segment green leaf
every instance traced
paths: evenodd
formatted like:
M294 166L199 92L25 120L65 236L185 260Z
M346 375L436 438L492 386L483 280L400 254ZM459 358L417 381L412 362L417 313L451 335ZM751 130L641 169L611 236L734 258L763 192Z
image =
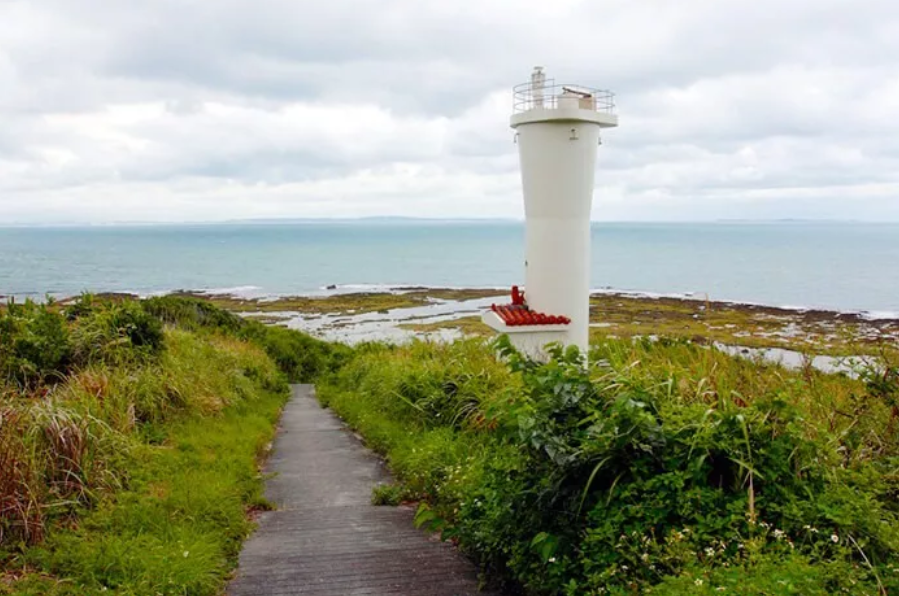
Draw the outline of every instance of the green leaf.
M414 518L414 524L417 528L421 528L427 524L429 524L435 520L437 516L427 505L421 504Z
M533 538L531 542L531 546L534 547L540 544L546 540L549 536L549 534L545 532L540 532Z
M594 468L583 490L578 509L577 515L580 516L584 503L594 480L596 475L599 471L611 458L611 456L609 456L600 461Z
M559 540L557 536L544 532L540 532L531 540L531 546L541 558L541 559L545 564L554 555L557 550Z

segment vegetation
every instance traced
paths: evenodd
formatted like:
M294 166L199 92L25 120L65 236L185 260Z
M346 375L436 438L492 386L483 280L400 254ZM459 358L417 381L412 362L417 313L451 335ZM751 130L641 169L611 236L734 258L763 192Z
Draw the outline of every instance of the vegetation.
M823 311L797 311L763 306L671 298L656 298L619 294L594 294L591 298L591 336L594 341L622 338L659 337L688 340L698 343L720 342L728 345L755 348L780 348L819 355L848 356L879 352L883 344L899 345L899 320L867 320L858 315ZM406 321L398 326L418 333L430 333L446 329L455 330L466 336L489 336L494 332L481 321L479 316L467 316L436 322Z
M307 380L339 363L340 350L287 329L269 329L194 300L164 297L143 303L129 299L102 300L85 296L67 305L11 304L0 313L0 594L93 594L112 590L124 594L218 594L234 563L241 543L251 526L246 513L265 506L257 462L271 440L280 409L287 396L287 380Z
M640 341L606 339L595 346L586 370L576 353L556 351L553 361L542 365L524 359L502 340L496 345L506 364L478 340L445 345L418 343L406 347L364 346L329 382L320 385L318 395L388 458L399 485L376 490L374 500L386 503L420 500L417 522L458 543L496 581L536 594L887 594L899 590L899 456L895 429L899 399L899 369L884 362L855 379L805 369L797 371L736 358L684 340Z
M466 300L503 295L504 291L492 289L476 289L402 288L394 292L366 292L342 293L319 297L297 296L263 300L242 298L226 295L215 295L184 293L179 297L189 297L208 301L219 307L232 312L256 313L298 312L315 315L319 314L342 315L384 312L395 309L425 306L437 300Z
M800 311L764 306L672 298L656 298L619 294L594 294L591 298L591 334L597 341L609 336L624 338L654 336L759 348L784 348L806 353L847 356L876 351L886 342L899 343L899 320L867 320L859 315L815 310Z
M555 351L552 362L541 364L524 359L504 339L489 347L481 338L441 345L418 342L402 347L369 343L351 349L221 310L217 301L183 295L143 300L83 297L68 304L13 304L0 311L0 594L219 594L251 524L246 513L265 507L258 468L286 395L286 381L318 383L318 394L387 458L399 482L374 489L373 501L380 504L420 503L416 522L454 541L482 567L486 577L510 590L534 594L887 594L899 591L899 377L894 345L874 350L874 339L894 333L891 326L829 328L811 314L787 321L769 309L694 303L631 303L620 297L593 297L593 316L609 326L596 328L589 369L575 352ZM838 353L860 344L880 354L855 376L821 374L810 366L795 371L726 355L705 345L712 340L796 341L815 327L823 350ZM361 295L338 298L344 311L370 312L393 305ZM428 300L423 291L410 289L401 300ZM465 319L458 328L477 333L479 320ZM793 324L796 337L781 331Z
M336 370L351 352L346 346L328 343L298 332L281 327L268 326L258 321L244 319L203 299L181 296L166 296L149 299L143 303L145 309L164 322L195 330L211 330L249 341L262 347L293 383L310 383L323 373Z
M400 324L399 327L413 331L417 333L429 333L438 332L442 330L456 330L462 334L468 336L487 336L495 333L491 328L481 321L481 318L476 316L470 316L435 322L425 323L409 322Z
M660 337L690 340L696 343L720 342L728 345L755 348L780 348L819 355L845 356L876 353L883 344L899 345L899 320L869 320L857 314L813 310L801 311L756 305L739 304L698 299L658 298L616 293L598 293L591 296L591 336L594 341L619 338ZM338 316L324 326L329 329L352 325L354 315L425 306L437 300L465 300L494 297L501 302L505 292L488 289L435 289L407 288L400 291L339 294L321 297L287 297L274 300L256 300L217 295L192 295L227 310L241 313L261 322L278 324L295 312L310 320L325 315ZM398 327L420 334L438 332L445 329L456 330L467 336L487 336L493 333L477 316L461 316L455 319L438 321L409 318L399 323Z

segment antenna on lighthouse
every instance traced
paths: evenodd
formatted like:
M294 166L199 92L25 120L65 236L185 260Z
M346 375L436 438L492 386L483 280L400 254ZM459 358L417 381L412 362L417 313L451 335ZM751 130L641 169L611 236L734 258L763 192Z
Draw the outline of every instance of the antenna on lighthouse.
M531 76L531 85L534 101L534 107L543 108L543 93L546 79L543 67L541 66L535 66Z

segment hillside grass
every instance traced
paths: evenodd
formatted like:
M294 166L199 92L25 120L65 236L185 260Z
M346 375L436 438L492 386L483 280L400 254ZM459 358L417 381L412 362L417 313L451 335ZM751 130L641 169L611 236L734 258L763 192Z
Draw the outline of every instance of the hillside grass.
M0 316L0 594L219 594L234 566L242 542L252 527L250 512L268 506L263 497L259 464L273 436L280 411L288 396L287 380L305 381L335 363L333 348L294 331L266 329L209 306L198 307L192 300L168 298L147 302L98 300L87 296L69 305L11 305Z
M241 298L236 296L195 293L186 293L174 296L176 298L186 297L206 301L231 312L252 313L301 312L306 314L353 315L378 312L383 313L396 309L420 307L429 305L441 300L461 301L489 297L501 297L505 292L501 290L484 289L422 288L411 287L392 291L340 293L323 296L291 296L272 299L263 299Z
M492 348L475 339L447 345L416 343L406 347L365 346L317 394L386 457L399 482L374 491L378 503L421 502L417 522L455 542L480 565L489 581L530 594L887 594L899 590L899 443L896 433L899 374L894 367L864 370L861 378L824 374L809 367L796 371L734 357L686 341L604 340L593 347L590 370L584 370L576 353L558 351L547 365L526 361L502 340Z
M418 342L403 347L368 343L352 349L279 327L266 327L193 297L101 300L86 296L70 304L13 305L0 311L0 594L220 594L256 510L265 507L259 467L287 394L287 382L317 382L319 396L387 458L398 482L372 491L377 503L419 502L417 523L453 541L479 564L488 580L516 594L684 594L886 594L899 592L899 370L888 348L861 369L857 378L749 361L684 339L597 338L586 369L576 352L556 350L552 362L541 364L522 358L504 338L491 345L479 338L443 345Z
M102 496L92 508L79 514L75 527L51 530L45 541L13 558L13 573L27 569L26 579L9 585L8 594L42 594L63 595L115 593L126 594L218 594L235 563L242 542L253 526L246 513L266 506L257 464L271 439L286 394L284 390L262 391L247 385L245 394L214 392L205 395L213 400L195 412L147 433L153 441L134 441L124 464L128 477L122 488ZM217 359L194 373L198 376L232 363ZM230 403L212 416L209 408L224 395ZM197 349L192 340L182 336L177 341L190 349Z

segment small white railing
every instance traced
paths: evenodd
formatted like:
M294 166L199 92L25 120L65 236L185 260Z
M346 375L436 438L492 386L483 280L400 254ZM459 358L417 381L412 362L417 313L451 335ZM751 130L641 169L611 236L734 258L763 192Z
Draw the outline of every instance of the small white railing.
M615 113L615 95L609 90L595 89L573 84L557 84L552 78L540 83L530 82L518 85L513 88L513 107L514 113L521 113L534 109L576 108L605 113Z

